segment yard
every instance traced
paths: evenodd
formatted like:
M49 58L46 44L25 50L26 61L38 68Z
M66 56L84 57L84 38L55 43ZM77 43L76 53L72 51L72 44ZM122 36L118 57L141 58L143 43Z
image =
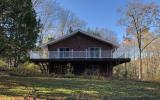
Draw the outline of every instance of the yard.
M124 97L130 98L135 97L139 98L142 97L148 97L146 98L156 97L160 96L160 84L158 83L143 82L131 81L111 80L92 80L86 79L72 78L70 79L66 78L62 78L42 77L17 77L13 76L1 75L0 78L0 95L6 97L13 97L11 96L23 97L29 94L36 95L40 98L53 97L59 97L63 98L74 97L84 98L82 97L99 98L106 98L111 97L109 98ZM37 92L32 91L32 93L31 90L36 90Z

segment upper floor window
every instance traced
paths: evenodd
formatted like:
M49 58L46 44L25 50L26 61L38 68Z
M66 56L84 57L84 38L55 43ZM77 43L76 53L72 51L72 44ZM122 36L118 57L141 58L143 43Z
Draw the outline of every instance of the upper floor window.
M89 50L89 57L92 58L97 58L101 57L101 48L97 47L90 47Z
M61 58L65 58L69 57L69 48L63 47L64 48L60 48L58 49L59 53L59 57Z

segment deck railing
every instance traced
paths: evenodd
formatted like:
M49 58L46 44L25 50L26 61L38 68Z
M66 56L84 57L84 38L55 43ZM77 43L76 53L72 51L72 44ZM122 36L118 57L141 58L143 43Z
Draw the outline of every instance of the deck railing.
M64 52L56 51L31 51L29 52L30 58L31 59L56 59L67 58L65 59L70 58L74 58L72 59L77 58L125 58L125 55L123 53L119 53L115 51L115 52L110 51L108 50L109 51L105 50L107 51L101 51L98 53L94 51L62 51Z

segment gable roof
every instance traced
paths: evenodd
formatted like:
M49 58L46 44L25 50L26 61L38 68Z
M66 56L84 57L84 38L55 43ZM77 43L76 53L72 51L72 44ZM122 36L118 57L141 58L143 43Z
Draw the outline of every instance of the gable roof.
M63 40L70 37L75 35L76 34L82 34L88 36L97 40L103 42L107 44L109 44L116 48L119 46L115 44L114 44L107 40L99 37L95 35L89 33L85 31L78 29L78 30L71 32L73 33L63 35L63 36L58 38L43 45L40 47L46 47L46 46L54 44Z

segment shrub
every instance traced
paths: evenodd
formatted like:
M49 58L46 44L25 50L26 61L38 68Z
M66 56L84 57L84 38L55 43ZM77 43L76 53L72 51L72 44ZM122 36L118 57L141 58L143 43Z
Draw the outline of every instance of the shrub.
M6 62L2 60L0 60L0 71L5 71L9 70L9 69Z
M24 67L24 70L28 72L35 73L40 71L39 68L39 66L33 63L31 63L27 62L23 64L22 67L23 69Z
M66 69L65 76L71 77L70 76L72 77L73 75L73 65L72 67L70 63L69 62L66 66Z
M39 68L39 66L34 64L34 63L25 62L25 63L20 66L17 68L12 68L10 72L10 75L19 76L39 76L41 74Z

